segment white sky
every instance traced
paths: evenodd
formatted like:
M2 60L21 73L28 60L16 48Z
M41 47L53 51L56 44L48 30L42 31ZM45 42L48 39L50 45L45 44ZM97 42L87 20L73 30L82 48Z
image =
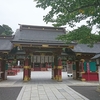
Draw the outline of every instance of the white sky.
M19 28L19 25L17 24L23 24L43 26L52 26L52 24L48 23L50 24L46 24L43 20L43 16L47 14L48 10L44 10L40 8L36 8L35 6L36 4L37 3L33 2L33 0L0 0L0 25L5 24L11 27L14 32Z
M50 23L46 24L43 20L43 16L44 16L48 13L49 9L45 10L44 10L40 8L36 8L35 5L36 7L36 2L32 2L35 0L0 0L0 25L5 24L11 27L14 32L19 28L19 25L17 24L25 24L30 25L45 26L52 26L52 24ZM86 24L83 20L81 24L81 25L84 24ZM68 27L66 29L67 30L73 30ZM77 24L77 26L80 26L80 24Z

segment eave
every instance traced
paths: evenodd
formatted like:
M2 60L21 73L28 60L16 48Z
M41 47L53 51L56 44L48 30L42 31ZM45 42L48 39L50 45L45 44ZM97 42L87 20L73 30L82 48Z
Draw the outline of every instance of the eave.
M61 48L65 48L63 47L68 48L66 47L70 48L69 47L73 48L75 44L76 45L75 43L70 44L66 44L61 42L56 43L58 42L54 43L52 43L48 42L50 43L46 42L32 42L18 41L12 41L13 45L16 46L29 47L43 47L56 48L56 47Z

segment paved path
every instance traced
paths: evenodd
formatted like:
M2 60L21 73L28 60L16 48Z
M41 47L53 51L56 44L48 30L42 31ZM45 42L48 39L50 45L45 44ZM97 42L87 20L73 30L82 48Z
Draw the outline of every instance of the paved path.
M20 90L21 92L22 87L0 87L0 100L16 100L16 98L18 97Z
M58 82L54 80L51 79L51 72L49 71L45 71L43 72L32 72L31 75L31 80L28 82L24 82L22 81L23 75L23 73L21 72L17 74L19 75L14 76L10 76L9 75L8 80L0 82L0 87L12 87L21 86L23 87L19 94L19 97L18 95L17 100L89 100L89 99L80 94L71 88L70 89L69 85L72 86L96 86L100 84L97 82L85 82L74 80L70 77L67 77L67 73L65 72L63 72L63 82Z
M79 93L83 95L91 100L100 100L100 92L95 91L97 90L97 86L70 86L70 87Z

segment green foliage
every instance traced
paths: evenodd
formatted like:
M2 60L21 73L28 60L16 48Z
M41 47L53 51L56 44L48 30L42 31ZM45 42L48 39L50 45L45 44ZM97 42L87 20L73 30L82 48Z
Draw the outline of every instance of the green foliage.
M4 32L4 28L0 25L0 35Z
M91 32L91 28L83 25L84 26L79 27L79 28L69 32L67 34L63 35L60 35L56 38L59 40L61 40L67 43L71 43L74 42L78 43L87 44L92 47L94 43L98 43L96 42L100 41L100 33L98 34L92 34Z
M100 0L33 0L37 3L36 7L39 7L44 9L44 10L49 7L51 8L51 12L50 10L46 16L44 16L44 21L48 23L49 22L54 22L53 26L54 25L55 26L59 26L66 25L68 23L72 28L74 24L74 22L80 22L80 21L89 17L91 17L91 19L93 19L88 21L88 25L91 25L100 24Z
M78 42L79 43L91 44L92 45L97 42L100 41L100 33L97 34L99 35L93 34L91 34L91 31L93 26L96 25L100 30L100 0L33 0L37 3L36 7L38 7L44 9L44 10L48 8L49 7L51 9L43 19L46 23L51 22L52 22L55 27L63 26L68 24L70 27L74 27L76 23L80 23L79 22L88 18L90 18L87 21L87 25L88 27L83 26L78 29L76 29L72 31L71 31L66 35L59 36L58 39L59 39L66 42L67 43L74 41ZM91 28L89 28L90 26Z
M13 32L11 28L7 25L2 24L4 25L1 26L0 24L0 35L12 35Z

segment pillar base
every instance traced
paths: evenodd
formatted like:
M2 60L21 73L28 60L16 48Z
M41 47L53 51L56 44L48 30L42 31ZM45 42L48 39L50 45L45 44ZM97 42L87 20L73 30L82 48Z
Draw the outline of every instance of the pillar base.
M57 80L58 82L62 82L62 66L59 66L57 67L58 71L58 75Z
M86 79L81 79L81 81L86 81Z
M56 80L56 77L53 77L53 80Z
M52 67L52 74L51 79L54 79L54 69Z
M57 81L60 82L62 82L62 76L59 76Z
M100 92L100 85L98 86L96 91Z
M29 81L29 79L26 75L24 78L25 83L27 81Z
M28 79L31 80L31 78Z
M58 80L58 76L57 74L55 80Z
M53 75L51 78L52 79L54 79Z

